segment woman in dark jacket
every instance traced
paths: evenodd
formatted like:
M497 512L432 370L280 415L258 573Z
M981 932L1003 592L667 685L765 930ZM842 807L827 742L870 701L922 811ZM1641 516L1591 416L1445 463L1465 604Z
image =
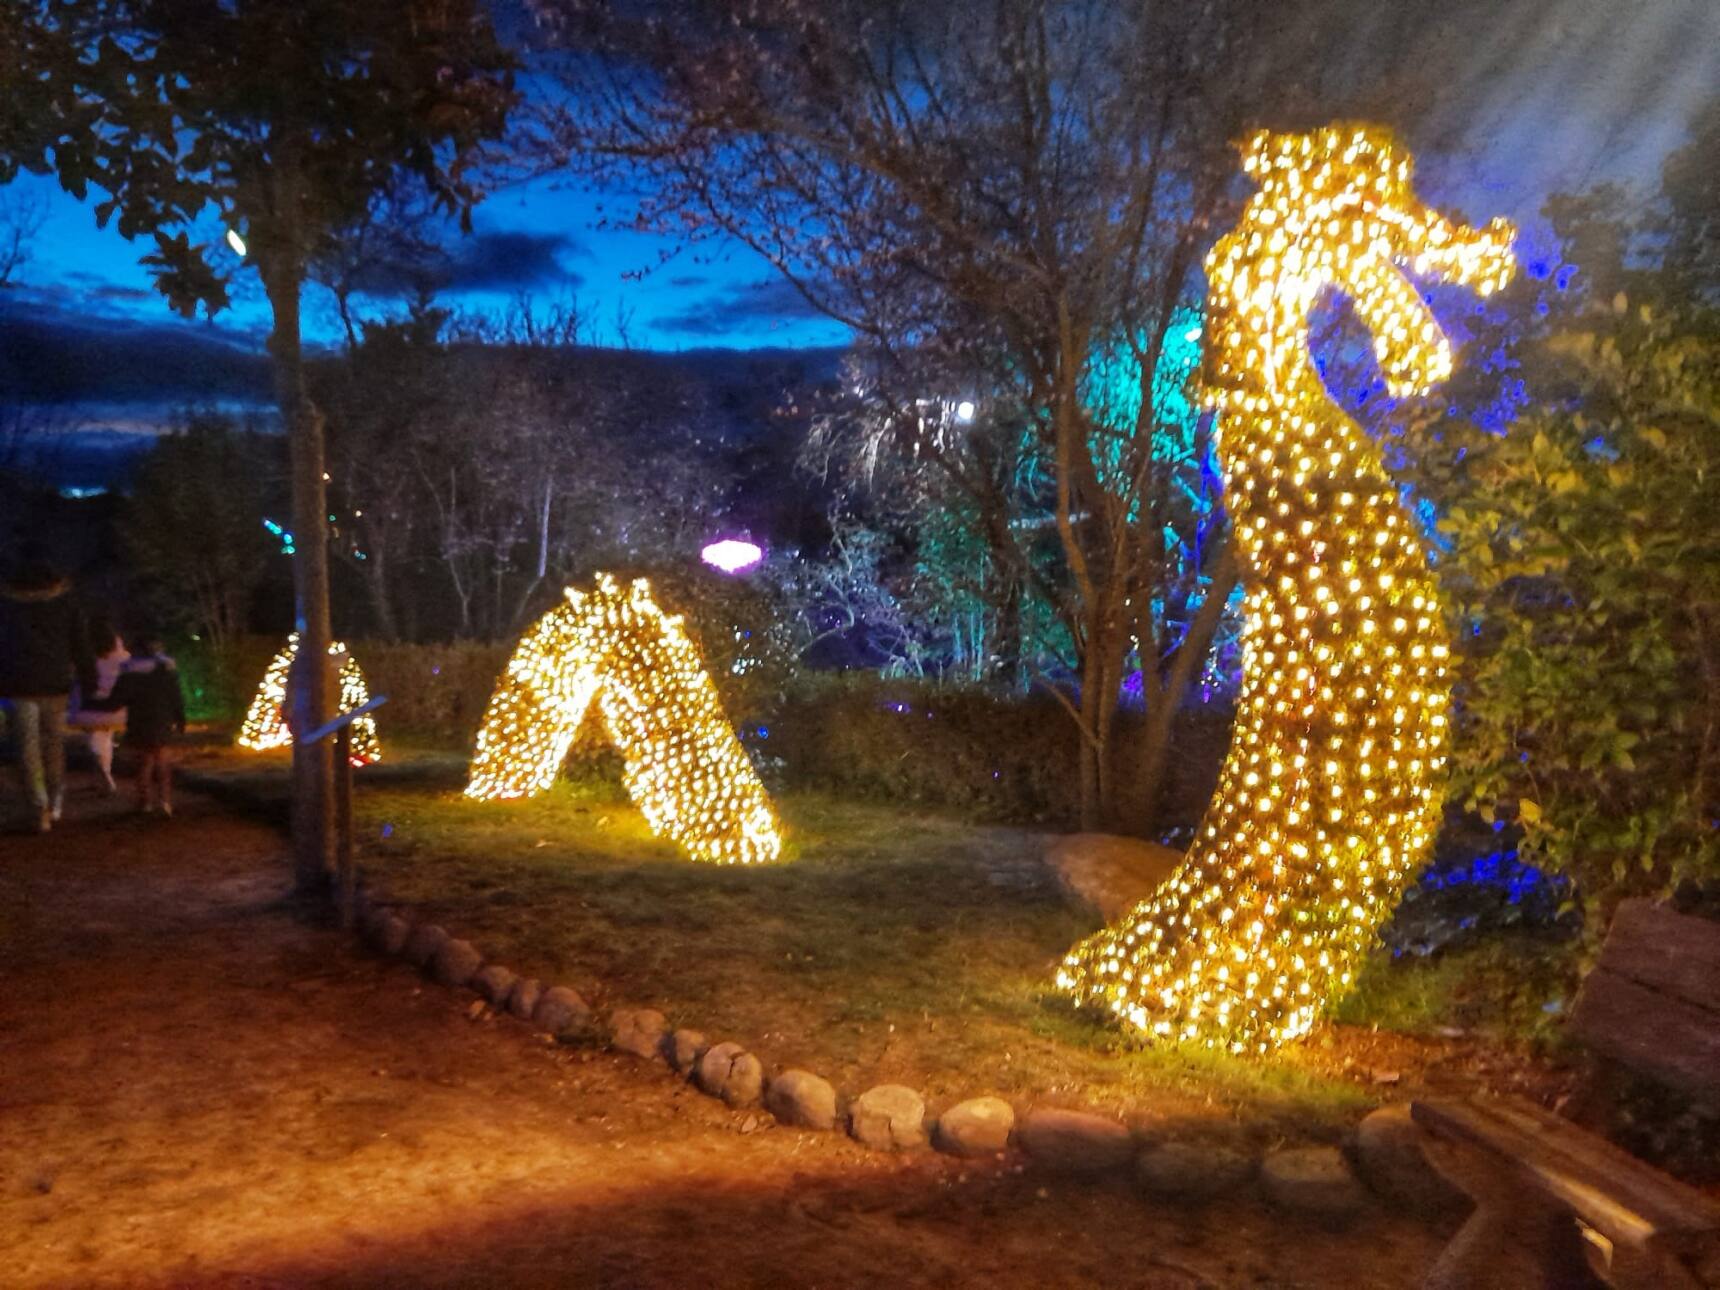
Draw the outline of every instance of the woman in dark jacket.
M9 707L25 785L40 831L45 832L60 818L64 783L64 723L69 695L75 680L94 692L95 670L85 620L72 595L70 581L57 572L38 548L26 547L9 578L0 584L0 699Z

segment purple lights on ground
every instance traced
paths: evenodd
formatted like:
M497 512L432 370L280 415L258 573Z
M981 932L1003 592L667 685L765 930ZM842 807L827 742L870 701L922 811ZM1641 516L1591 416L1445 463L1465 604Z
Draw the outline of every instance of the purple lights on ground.
M737 574L754 566L762 560L764 553L761 547L749 541L729 538L712 542L701 550L701 561L727 574Z

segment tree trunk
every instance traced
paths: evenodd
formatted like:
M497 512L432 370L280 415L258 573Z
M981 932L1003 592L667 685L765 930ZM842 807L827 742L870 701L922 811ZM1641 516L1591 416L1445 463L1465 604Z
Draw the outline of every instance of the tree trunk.
M1139 737L1134 800L1138 805L1130 824L1133 832L1152 839L1159 827L1158 811L1170 758L1171 735L1182 700L1209 652L1226 603L1241 571L1234 544L1221 538L1222 545L1215 558L1208 593L1175 654L1167 677L1159 692L1159 701L1148 709ZM1149 660L1142 659L1144 670Z
M400 639L392 601L389 594L387 551L386 539L379 537L373 542L367 544L364 576L377 634L388 640Z
M985 663L986 678L1001 684L1011 693L1020 691L1023 656L1023 585L1013 570L1002 566L995 559L992 566L1004 581L1003 593L996 600L996 624L993 636L996 646L987 652Z
M292 473L295 613L301 660L291 722L294 733L324 725L334 714L335 677L328 651L331 639L323 419L309 398L304 379L300 325L302 268L288 252L264 269L263 278L273 315L272 353L277 400L289 437ZM329 740L306 746L294 741L292 825L295 887L302 895L326 891L333 860L333 754Z

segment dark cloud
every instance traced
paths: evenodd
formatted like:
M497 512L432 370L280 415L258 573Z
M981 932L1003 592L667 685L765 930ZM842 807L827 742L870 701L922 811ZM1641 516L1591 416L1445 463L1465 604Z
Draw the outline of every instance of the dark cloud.
M579 285L582 276L564 266L564 258L582 253L582 249L569 235L519 232L492 232L461 239L452 249L446 280L447 289L457 290Z
M732 287L705 297L686 310L654 319L654 326L663 330L702 336L719 336L751 327L781 325L810 321L828 321L827 316L810 304L795 286L785 279L779 278Z
M401 261L374 266L360 276L361 289L372 295L410 295L426 287L439 291L521 291L537 288L575 288L583 282L582 275L567 266L566 261L589 253L568 234L493 230L454 240L438 255L416 262Z
M0 395L30 403L107 402L115 403L229 400L267 402L272 392L267 355L233 342L236 338L199 325L157 324L91 314L46 304L42 293L35 300L0 301Z
M709 281L708 275L693 274L673 277L669 279L667 285L677 289L688 289L707 285Z
M146 300L159 301L163 299L158 292L151 289L107 283L90 287L86 290L88 295L97 299L119 301L141 301Z

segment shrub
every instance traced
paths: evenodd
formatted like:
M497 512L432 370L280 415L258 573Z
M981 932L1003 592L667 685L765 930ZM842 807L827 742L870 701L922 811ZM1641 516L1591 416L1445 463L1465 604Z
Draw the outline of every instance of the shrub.
M774 724L742 732L783 784L854 796L952 809L973 818L1074 827L1079 805L1075 725L1051 696L1001 697L986 691L856 672L803 677L784 698ZM1229 713L1201 710L1184 714L1176 740L1182 752L1171 784L1169 817L1179 823L1178 834L1192 828L1207 803L1228 741ZM1133 732L1132 714L1125 714L1123 738Z
M1453 544L1441 571L1459 617L1459 669L1453 762L1455 792L1471 809L1521 830L1523 858L1570 877L1590 936L1600 936L1618 899L1637 894L1657 895L1720 875L1720 841L1713 824L1720 799L1720 619L1714 595L1720 580L1720 422L1720 346L1714 313L1665 303L1636 307L1620 292L1610 309L1591 310L1551 336L1537 355L1541 383L1570 392L1566 402L1537 407L1502 437L1453 427L1449 477L1433 479L1449 506L1441 528Z
M425 644L355 640L349 647L365 673L372 695L385 694L389 701L378 719L385 740L391 734L438 745L470 748L493 690L513 647L512 643L460 642Z

